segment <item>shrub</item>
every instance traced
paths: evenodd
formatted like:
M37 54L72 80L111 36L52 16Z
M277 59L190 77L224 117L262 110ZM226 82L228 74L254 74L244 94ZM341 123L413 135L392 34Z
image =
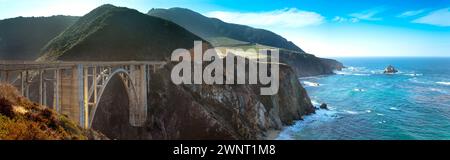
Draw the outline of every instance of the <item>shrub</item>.
M73 122L68 119L67 117L60 115L51 109L40 106L19 95L19 93L12 85L0 84L0 140L73 140L80 140L87 139L87 130L82 129ZM29 111L25 114L15 113L13 108L19 106L24 108Z

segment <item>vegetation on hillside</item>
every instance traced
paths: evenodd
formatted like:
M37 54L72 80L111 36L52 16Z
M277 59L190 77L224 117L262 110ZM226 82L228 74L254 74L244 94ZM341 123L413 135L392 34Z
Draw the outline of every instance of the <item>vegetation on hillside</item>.
M5 60L35 60L39 55L40 51L47 43L49 41L58 35L64 30L75 22L79 17L67 16L53 16L51 17L20 17L8 19L0 20L0 59Z
M107 139L106 137L92 130L86 130L81 128L71 121L65 116L59 114L52 110L39 105L19 95L18 91L13 86L5 84L0 84L0 140L75 140L98 139Z
M132 9L110 5L104 5L99 7L82 17L78 21L49 43L43 50L43 56L38 60L83 60L100 61L153 60L164 60L168 59L174 50L180 48L192 48L195 40L204 40L174 23L163 19L146 15Z

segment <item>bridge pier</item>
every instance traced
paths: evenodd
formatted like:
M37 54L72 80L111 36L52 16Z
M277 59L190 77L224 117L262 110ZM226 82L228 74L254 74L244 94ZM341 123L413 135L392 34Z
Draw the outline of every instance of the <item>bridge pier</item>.
M140 126L144 124L147 116L147 80L148 74L146 65L131 65L130 68L130 74L134 87L137 100L137 102L132 102L136 104L134 104L130 105L130 113L129 120L132 126ZM132 88L129 88L129 93L131 93Z

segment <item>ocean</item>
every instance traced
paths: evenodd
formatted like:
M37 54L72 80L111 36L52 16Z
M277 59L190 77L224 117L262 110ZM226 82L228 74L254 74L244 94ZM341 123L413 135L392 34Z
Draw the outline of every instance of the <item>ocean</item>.
M450 140L450 58L335 58L349 68L339 71L335 71L335 75L320 76L303 78L299 79L307 91L313 103L317 107L322 103L328 104L329 110L320 109L314 114L306 117L301 121L297 121L294 125L285 127L276 139L283 140L289 139L308 140L416 140L430 140L441 139ZM400 71L396 74L388 75L382 73L387 65L392 65Z

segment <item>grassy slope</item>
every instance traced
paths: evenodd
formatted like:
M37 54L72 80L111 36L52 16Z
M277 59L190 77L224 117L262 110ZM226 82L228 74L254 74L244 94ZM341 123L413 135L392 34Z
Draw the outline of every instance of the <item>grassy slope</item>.
M109 5L103 5L84 16L78 21L59 36L52 40L43 50L43 56L39 60L87 60L96 61L139 60L165 60L169 58L173 50L180 48L192 48L194 41L202 39L181 27L171 22L158 18L146 15L131 9Z
M58 114L52 110L39 105L19 95L18 91L13 86L4 84L0 84L0 140L75 140L98 139L108 139L102 135L91 130L84 130L68 119L66 116Z

